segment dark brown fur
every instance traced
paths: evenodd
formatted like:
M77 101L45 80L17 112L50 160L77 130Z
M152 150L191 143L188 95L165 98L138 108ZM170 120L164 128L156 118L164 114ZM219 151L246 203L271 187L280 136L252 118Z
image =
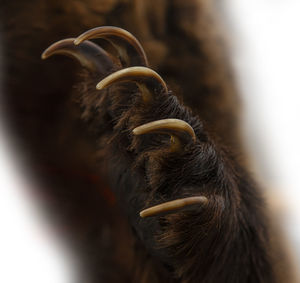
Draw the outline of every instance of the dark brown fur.
M91 282L292 282L291 273L286 265L285 256L272 241L273 232L259 188L245 168L245 156L240 142L238 120L238 100L228 61L224 40L218 24L218 15L214 1L134 1L93 0L85 1L1 1L1 38L3 46L4 76L4 109L20 152L24 157L24 164L31 167L40 180L39 191L46 195L49 207L82 261L83 269ZM127 29L138 37L145 49L153 68L161 74L176 95L156 92L154 104L147 105L143 103L137 90L132 84L117 86L99 94L94 87L102 76L82 71L67 59L61 57L42 62L39 57L43 50L52 43L63 38L76 36L88 29L99 25L114 25ZM164 118L180 118L192 125L198 138L196 145L188 143L181 154L172 154L167 151L167 136L132 137L131 130L140 124ZM139 219L138 212L143 208L171 199L198 194L208 196L208 206L150 219Z

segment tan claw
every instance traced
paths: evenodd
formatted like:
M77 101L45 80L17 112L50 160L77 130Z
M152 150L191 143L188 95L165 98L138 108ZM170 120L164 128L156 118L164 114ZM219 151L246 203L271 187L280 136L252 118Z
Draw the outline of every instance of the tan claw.
M151 133L162 133L169 134L171 137L171 146L170 151L177 151L181 149L181 145L180 138L181 134L186 133L191 137L194 142L196 141L196 137L195 133L193 129L189 124L182 120L178 119L162 119L164 120L159 120L147 123L138 127L137 127L133 130L133 134L136 135L141 135Z
M100 90L107 87L114 83L124 82L128 81L135 82L139 88L142 93L145 102L149 101L152 97L150 89L154 89L158 87L163 87L164 92L168 92L166 84L162 78L156 72L149 68L145 67L128 67L130 68L123 69L111 74L98 83L96 87L99 91Z
M72 43L74 42L74 38L69 38L56 42L50 46L42 53L41 58L46 59L53 55L60 54L65 55L77 60L82 66L93 72L97 71L102 74L106 74L113 69L113 63L109 56L107 52L97 45L92 42L88 41L84 42L81 46L76 46Z
M140 213L140 217L144 218L148 217L155 216L162 214L171 213L181 209L187 206L198 204L201 205L207 204L208 200L205 196L193 196L195 197L191 197L180 199L175 200L167 202L151 207L141 211Z
M100 38L104 39L108 41L112 44L119 54L121 61L125 62L126 66L148 66L148 61L145 53L140 43L132 34L125 30L117 27L109 26L104 26L102 27L98 27L87 31L79 36L74 40L74 44L77 45L88 39L93 39Z

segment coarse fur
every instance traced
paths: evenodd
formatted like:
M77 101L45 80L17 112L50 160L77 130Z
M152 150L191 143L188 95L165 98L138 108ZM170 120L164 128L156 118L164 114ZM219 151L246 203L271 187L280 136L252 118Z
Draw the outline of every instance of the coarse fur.
M239 133L239 102L228 59L223 32L220 28L217 1L200 0L176 1L167 0L153 1L106 0L70 1L1 1L1 38L3 46L4 76L4 108L24 161L40 179L38 191L46 196L48 206L60 228L64 231L82 263L86 282L265 282L294 282L288 260L270 220L260 188L248 171L246 158ZM150 64L166 81L172 92L166 93L158 89L153 94L154 100L149 105L142 101L138 88L132 83L116 85L100 92L95 90L95 84L108 74L91 73L79 67L69 60L59 57L43 62L39 58L43 50L52 43L63 38L76 36L86 30L101 25L116 25L128 30L140 40L149 58ZM168 150L168 137L164 135L133 136L132 131L138 125L165 118L180 118L192 125L197 137L197 143L185 142L182 152L173 153ZM137 213L144 208L166 201L193 195L205 195L209 204L158 217L141 219Z

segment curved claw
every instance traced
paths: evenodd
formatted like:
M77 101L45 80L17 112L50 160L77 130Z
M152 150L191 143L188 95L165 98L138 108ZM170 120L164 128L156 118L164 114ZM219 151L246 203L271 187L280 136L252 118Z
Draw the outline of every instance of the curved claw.
M195 197L191 197L180 199L175 200L163 203L149 208L141 211L140 213L140 217L144 218L149 217L161 215L161 214L172 213L185 207L188 206L197 204L202 205L206 204L209 200L204 196L193 196Z
M97 45L92 42L88 41L84 42L81 46L76 46L72 43L74 42L74 38L69 38L56 42L50 46L42 53L41 58L46 60L47 58L57 54L62 54L77 60L82 66L93 72L98 72L102 74L106 74L110 72L113 68L113 62L109 56L107 52Z
M92 39L101 38L106 40L110 42L118 52L122 65L124 62L126 66L148 66L148 61L145 53L140 43L132 34L125 30L117 27L109 26L105 26L101 27L98 27L87 31L79 36L74 40L74 44L78 45L88 39Z
M135 82L139 88L142 93L144 101L149 101L152 97L150 89L160 88L162 87L165 92L169 92L168 91L166 84L162 78L156 72L149 68L145 67L128 67L130 68L123 69L111 74L98 83L96 87L99 91L100 90L107 87L115 83L130 81Z
M133 131L134 136L135 135L141 135L151 133L160 133L169 134L171 137L171 146L170 150L172 151L176 151L180 149L181 149L181 144L180 139L182 138L181 134L184 133L188 134L192 139L194 143L196 141L196 137L195 133L193 129L189 124L182 120L176 119L162 119L164 120L159 120L148 123L145 124L135 128Z

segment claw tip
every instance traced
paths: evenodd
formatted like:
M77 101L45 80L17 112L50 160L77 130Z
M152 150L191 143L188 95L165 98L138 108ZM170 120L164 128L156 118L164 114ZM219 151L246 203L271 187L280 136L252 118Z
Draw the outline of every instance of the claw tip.
M103 87L103 85L100 81L96 86L97 91L98 90L101 90Z
M76 38L73 43L75 44L73 45L79 45L81 43L80 38Z
M41 59L43 60L47 59L48 55L47 57L45 50L41 55Z

